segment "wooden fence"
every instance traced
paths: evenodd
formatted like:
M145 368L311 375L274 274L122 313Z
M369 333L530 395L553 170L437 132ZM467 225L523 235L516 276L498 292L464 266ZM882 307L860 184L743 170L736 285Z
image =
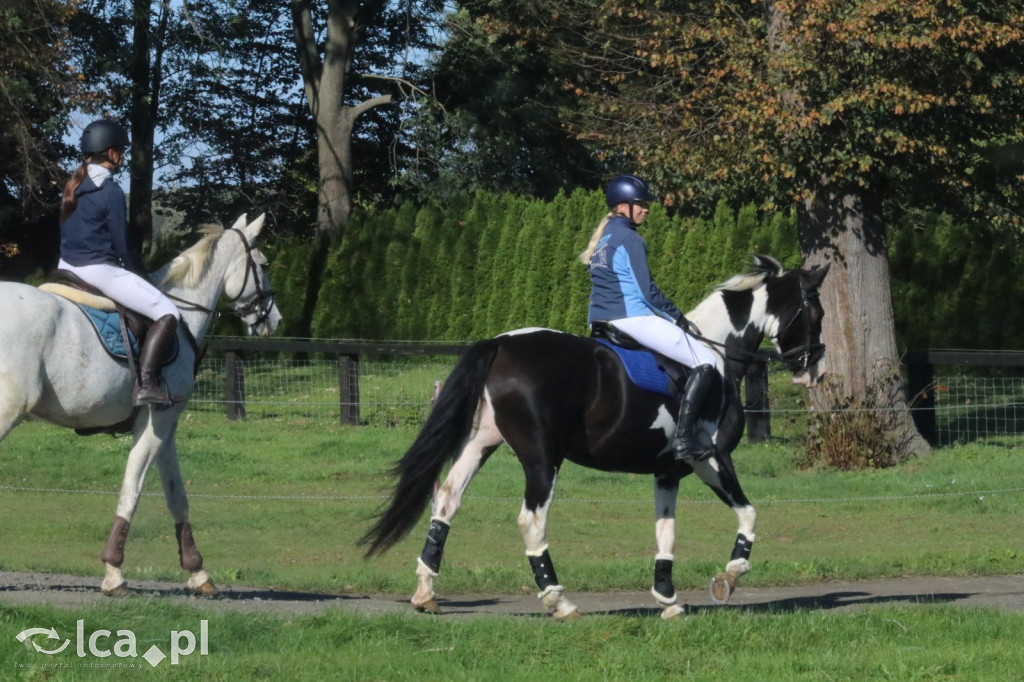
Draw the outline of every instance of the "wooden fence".
M939 444L938 432L936 426L936 403L935 366L978 366L1001 367L1024 367L1024 351L923 350L908 351L904 358L904 362L907 366L907 394L916 427L923 437L933 446Z
M243 365L240 360L246 353L269 352L283 352L305 354L320 354L337 357L340 421L344 425L360 424L359 375L360 357L364 355L390 356L395 355L418 356L445 355L461 355L469 346L465 344L384 342L336 340L274 339L247 337L214 337L210 341L207 349L224 353L224 390L227 418L231 420L245 419L245 379ZM771 436L767 367L764 363L751 364L745 379L745 397L747 408L747 437L750 442L761 442Z
M223 352L225 368L224 389L227 417L232 420L245 418L245 378L241 359L247 353L280 352L303 354L321 354L337 358L340 422L347 425L360 424L359 373L360 358L365 355L386 356L403 355L407 356L460 355L468 348L468 344L443 343L387 342L351 340L319 340L240 337L214 337L209 342L209 350ZM908 376L907 393L915 425L930 444L937 445L935 373L935 366L1024 366L1024 351L921 350L908 352L904 358ZM767 364L752 363L744 380L747 437L750 442L761 442L771 437L771 424Z

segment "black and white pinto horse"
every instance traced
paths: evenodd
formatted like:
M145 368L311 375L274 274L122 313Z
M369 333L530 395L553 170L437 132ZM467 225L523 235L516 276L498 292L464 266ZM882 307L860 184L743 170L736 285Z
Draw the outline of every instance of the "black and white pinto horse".
M671 451L678 404L673 397L635 386L614 349L595 340L541 328L521 330L474 343L457 364L414 443L393 469L398 479L390 503L362 540L370 555L387 550L411 530L432 498L432 516L425 546L417 564L418 589L410 601L419 611L439 611L433 589L450 525L471 479L502 442L508 443L526 472L525 494L518 521L543 606L555 618L578 617L578 608L564 595L549 554L545 528L558 474L564 459L599 470L654 475L657 518L653 596L664 608L663 619L682 614L672 580L676 498L680 480L693 472L738 515L738 533L729 563L711 582L712 599L718 604L728 601L738 577L748 572L757 513L740 487L731 457L745 427L738 385L764 338L771 339L798 383L814 387L824 349L820 341L823 312L817 292L829 268L786 271L776 259L755 255L753 272L731 277L686 316L719 357L717 369L724 381L706 398L700 425L715 454L703 461L676 462ZM442 486L435 485L445 464L455 459Z

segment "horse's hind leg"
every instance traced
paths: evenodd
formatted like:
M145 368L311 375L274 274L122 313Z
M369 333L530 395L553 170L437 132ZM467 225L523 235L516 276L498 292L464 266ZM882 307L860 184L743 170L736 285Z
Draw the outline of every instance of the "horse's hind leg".
M564 596L564 587L559 584L549 552L546 537L547 519L557 480L557 471L548 472L528 469L526 491L520 514L517 521L526 546L526 554L532 568L537 586L540 590L538 596L548 613L557 619L579 618L579 613L577 606Z
M175 422L174 430L161 448L157 461L158 468L168 509L174 522L181 567L190 573L188 588L193 595L202 596L213 596L218 590L203 567L203 559L196 545L189 521L189 505L185 491L176 449L175 435L176 427Z
M730 458L726 455L711 458L705 461L696 463L694 468L696 475L718 495L720 499L731 507L737 516L738 530L730 560L726 565L725 571L716 575L710 586L711 600L717 604L724 604L728 602L739 578L750 570L749 558L755 538L756 511L744 494L737 478Z
M485 405L481 411L479 423L449 472L443 484L435 488L430 526L424 548L417 562L417 589L410 602L419 611L436 613L440 611L433 588L433 581L439 574L444 548L451 522L461 505L462 497L470 482L484 462L503 441L494 424L490 409Z

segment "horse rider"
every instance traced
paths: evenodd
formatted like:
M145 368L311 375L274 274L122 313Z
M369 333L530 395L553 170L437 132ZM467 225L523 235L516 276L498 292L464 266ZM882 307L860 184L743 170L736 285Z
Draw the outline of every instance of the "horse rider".
M629 335L641 344L690 368L691 372L683 392L673 444L676 460L704 460L714 452L704 448L696 435L695 428L701 405L714 380L715 353L687 331L687 322L680 309L654 284L648 264L646 243L637 230L647 217L650 205L655 199L646 181L632 175L619 175L610 180L605 193L609 213L600 221L580 259L588 268L592 284L587 322L604 321Z
M82 134L80 144L83 161L64 187L60 211L61 236L59 268L70 271L117 303L154 321L145 339L139 358L139 385L133 393L134 406L168 407L173 403L161 376L160 363L175 339L180 313L173 302L150 282L140 251L129 237L125 194L112 175L122 167L130 140L126 129L117 121L102 119L88 124Z

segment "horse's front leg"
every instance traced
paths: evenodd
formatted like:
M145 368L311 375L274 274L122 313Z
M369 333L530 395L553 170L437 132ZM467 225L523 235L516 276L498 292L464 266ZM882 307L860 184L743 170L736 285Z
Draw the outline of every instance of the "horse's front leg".
M670 619L678 616L685 611L677 602L677 597L672 577L674 558L673 552L675 539L675 516L679 479L666 480L655 478L655 499L656 517L655 528L657 547L657 553L655 557L654 582L651 592L653 596L663 607L662 619Z
M198 596L211 596L217 594L217 589L210 577L203 567L203 558L196 545L189 521L189 506L177 455L175 434L177 423L175 419L170 435L160 448L157 463L168 509L174 522L181 568L190 573L187 585L192 594Z
M725 571L715 576L710 585L711 600L717 604L724 604L728 602L739 578L750 570L749 556L755 539L756 511L744 494L736 476L730 456L719 454L705 461L695 463L695 472L736 514L738 522L738 530L730 560L726 565Z
M127 596L131 593L120 570L124 560L124 550L130 528L130 524L136 510L147 472L157 455L161 445L161 438L150 426L149 409L139 414L134 429L134 443L129 454L122 483L115 517L110 534L100 556L105 565L106 574L101 586L101 591L108 596Z

